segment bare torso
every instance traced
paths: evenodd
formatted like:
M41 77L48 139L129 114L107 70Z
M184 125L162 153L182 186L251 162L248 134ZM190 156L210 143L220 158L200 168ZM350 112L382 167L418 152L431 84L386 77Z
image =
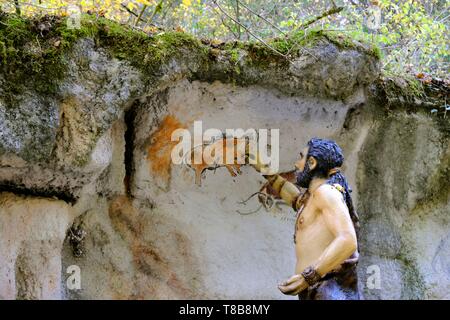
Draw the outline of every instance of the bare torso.
M315 204L317 200L313 193L308 200L301 214L297 220L296 242L295 246L297 261L295 271L296 273L300 273L307 267L311 265L318 260L320 256L335 238L328 228L322 216L320 211Z
M287 180L279 174L265 175L273 191L290 206L301 210L296 222L295 239L296 261L295 274L285 281L279 284L278 288L283 294L296 295L303 291L316 288L314 284L322 283L324 288L329 284L335 283L338 287L342 285L338 283L340 278L350 279L345 273L350 272L354 273L358 257L357 251L358 247L355 229L344 196L346 189L338 183L328 184L331 176L339 172L339 168L330 168L327 175L309 176L310 180L306 180L308 176L297 176L297 181L302 180L299 185L308 185L307 192L302 195L295 183ZM309 150L307 146L300 154L300 159L294 164L299 173L304 173L307 162L309 171L314 170L318 165L317 159L312 156L307 157ZM258 154L253 158L257 160L255 166L259 172L264 166ZM354 280L349 287L353 291L356 283ZM339 290L327 290L334 293ZM327 296L319 294L318 296Z

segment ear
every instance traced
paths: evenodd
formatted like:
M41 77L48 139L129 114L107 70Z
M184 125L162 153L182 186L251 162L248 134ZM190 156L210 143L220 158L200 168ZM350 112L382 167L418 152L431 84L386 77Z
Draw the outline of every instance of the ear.
M317 161L314 157L310 156L308 159L308 163L310 170L311 170L315 169L317 165Z

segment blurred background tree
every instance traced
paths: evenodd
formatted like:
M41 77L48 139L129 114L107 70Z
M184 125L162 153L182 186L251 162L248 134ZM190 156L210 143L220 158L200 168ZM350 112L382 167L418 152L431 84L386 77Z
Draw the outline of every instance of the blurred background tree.
M447 78L450 61L449 46L449 34L450 2L446 0L132 0L128 1L116 0L84 0L80 1L64 0L0 0L2 10L8 12L26 16L52 14L68 15L68 5L76 5L83 12L105 17L147 32L163 32L163 30L173 30L189 32L199 37L212 38L223 40L262 40L300 33L307 33L319 29L333 33L347 35L355 39L370 42L381 49L383 69L386 73L429 73L439 77ZM377 12L381 13L378 20Z

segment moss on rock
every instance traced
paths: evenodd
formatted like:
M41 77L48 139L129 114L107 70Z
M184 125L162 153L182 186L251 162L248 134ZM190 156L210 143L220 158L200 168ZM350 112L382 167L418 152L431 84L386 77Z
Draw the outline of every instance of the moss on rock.
M269 42L275 48L283 54L292 53L293 50L297 50L303 47L312 47L323 41L327 41L335 44L338 48L345 49L352 49L372 56L379 59L381 56L381 52L380 48L372 44L360 41L342 32L336 31L329 31L318 29L311 29L313 30L298 31L287 37L274 39Z
M0 22L0 63L3 72L8 78L7 85L3 87L4 94L10 97L9 102L13 102L15 96L21 93L29 85L39 93L52 94L56 92L58 82L64 78L66 70L65 55L80 38L93 38L99 46L104 46L115 58L128 60L132 65L146 72L153 72L172 57L183 53L183 48L194 50L206 56L207 50L199 41L189 34L181 32L163 32L152 36L145 33L103 18L98 18L88 15L83 15L80 29L68 29L65 18L48 16L38 19L29 19L18 17L14 15L2 15Z
M218 72L215 77L222 80L240 83L248 82L250 84L260 78L253 72L249 78L243 71L243 66L260 69L276 66L287 72L289 64L287 57L294 58L302 54L300 48L313 47L322 43L331 43L342 49L355 50L373 57L378 57L377 51L367 44L363 44L342 34L317 30L297 32L287 37L272 39L267 42L274 50L258 41L243 42L237 41L217 43L213 41L203 42L187 33L172 31L160 32L149 34L104 18L91 15L82 15L81 28L72 30L67 27L65 18L49 16L33 19L20 18L14 15L2 15L0 29L0 55L4 74L8 74L8 88L4 88L12 97L21 92L30 84L40 93L55 93L59 81L64 78L66 69L65 55L80 38L93 38L98 46L105 48L116 58L129 61L132 65L142 71L144 76L152 80L158 80L161 76L162 66L174 59L188 59L197 63L198 67L193 73L201 74L203 78L208 78L208 72ZM212 65L222 58L223 65L219 68ZM246 51L245 58L240 55L238 51Z

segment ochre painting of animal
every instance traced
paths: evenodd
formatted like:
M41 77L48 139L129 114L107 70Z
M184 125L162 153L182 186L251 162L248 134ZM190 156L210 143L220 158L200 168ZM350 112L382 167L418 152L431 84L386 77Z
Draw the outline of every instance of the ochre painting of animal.
M220 138L215 140L211 143L206 145L200 145L193 148L190 151L186 156L190 158L190 163L186 163L195 171L195 184L201 186L202 175L205 170L214 170L220 167L226 167L231 176L234 177L241 173L240 166L247 164L246 155L246 138L239 138L231 137L229 138ZM233 160L229 160L229 153L232 156ZM199 158L202 162L196 163L196 162ZM232 151L227 150L233 147Z

